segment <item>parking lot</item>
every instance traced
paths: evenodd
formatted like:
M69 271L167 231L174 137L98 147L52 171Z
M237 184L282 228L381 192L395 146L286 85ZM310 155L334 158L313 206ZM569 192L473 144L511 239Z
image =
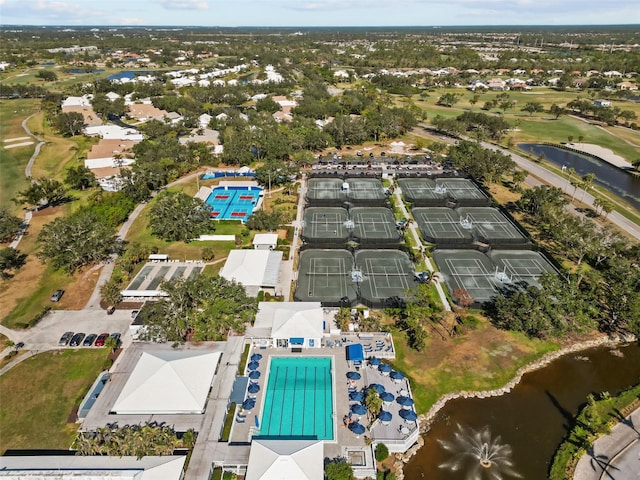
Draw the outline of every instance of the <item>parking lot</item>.
M62 347L58 345L61 336L67 331L80 332L87 334L99 334L105 332L111 333L118 332L124 337L132 320L131 315L131 310L116 310L112 315L108 315L104 310L59 311L53 310L34 327L18 333L20 340L26 344L24 348L32 351L70 347ZM78 348L91 348L89 347L74 347Z

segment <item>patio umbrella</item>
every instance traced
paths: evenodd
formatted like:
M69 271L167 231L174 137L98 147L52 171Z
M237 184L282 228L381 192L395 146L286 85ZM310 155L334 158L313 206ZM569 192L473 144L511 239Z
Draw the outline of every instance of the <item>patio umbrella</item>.
M262 359L262 355L259 353L255 353L251 355L251 361L260 361L258 360Z
M392 393L388 392L385 391L380 394L380 397L383 401L384 402L388 403L393 401L395 398L395 397Z
M250 370L257 370L259 367L259 363L255 361L253 361L249 363L247 368Z
M252 383L254 382L250 383L248 388L248 392L253 394L257 393L260 389L258 383Z
M254 408L255 406L255 400L251 398L247 398L242 404L242 408L246 410L250 410Z
M403 373L396 371L395 370L390 373L390 377L394 380L398 380L397 381L401 380L405 378Z
M358 403L351 406L351 410L350 408L351 413L358 415L362 415L366 414L367 410L366 407L361 404Z
M362 435L365 431L365 427L361 424L357 422L353 423L349 426L350 430L357 435Z
M249 378L252 379L256 379L260 378L261 374L259 371L256 370L252 370L248 375Z
M357 380L361 379L361 375L359 372L351 371L350 371L346 373L347 378L348 378L352 380Z
M371 357L369 360L369 364L373 366L377 366L381 364L381 360L379 358L375 357Z
M415 411L411 410L402 409L399 413L402 418L407 421L413 421L417 420L417 415Z
M385 388L383 385L374 383L369 386L369 388L373 388L378 394L383 394L381 393L385 392Z
M361 402L364 400L365 396L363 392L351 392L349 395L349 399L353 401L356 401Z
M398 403L403 406L412 406L414 403L413 399L409 397L404 396L400 396L396 398L397 403Z
M254 423L257 428L259 428L259 420L257 416L258 415L254 415Z
M392 414L389 411L381 410L378 416L379 420L382 422L390 422L392 418Z
M388 364L383 363L379 365L378 369L381 373L385 374L384 373L388 374L392 371L392 367Z

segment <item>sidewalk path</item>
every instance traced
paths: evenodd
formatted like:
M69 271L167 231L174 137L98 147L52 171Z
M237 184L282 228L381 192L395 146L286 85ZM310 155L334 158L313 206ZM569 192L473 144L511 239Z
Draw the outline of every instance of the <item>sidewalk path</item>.
M575 470L573 480L602 480L606 479L613 480L638 480L640 470L640 407L612 429L611 433L598 439L594 444L591 450L580 458Z
M29 180L32 176L31 173L33 165L42 147L46 143L43 139L31 132L27 125L28 120L29 120L39 112L36 112L22 121L22 127L27 134L37 140L38 142L33 153L28 162L25 168L25 175ZM32 210L28 210L25 214L25 219L21 226L18 234L10 245L11 248L17 249L20 242L26 232L32 218Z

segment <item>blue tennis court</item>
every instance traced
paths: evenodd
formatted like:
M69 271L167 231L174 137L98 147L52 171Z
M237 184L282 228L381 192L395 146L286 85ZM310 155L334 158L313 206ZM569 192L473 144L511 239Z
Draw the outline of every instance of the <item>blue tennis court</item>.
M262 416L260 432L262 436L277 437L309 437L321 440L330 440L334 439L333 424L333 398L331 368L331 359L327 357L272 357L270 367Z
M210 206L212 210L210 214L210 219L221 220L239 220L244 223L253 212L257 205L263 189L259 187L233 186L228 186L224 187L215 187L205 202Z

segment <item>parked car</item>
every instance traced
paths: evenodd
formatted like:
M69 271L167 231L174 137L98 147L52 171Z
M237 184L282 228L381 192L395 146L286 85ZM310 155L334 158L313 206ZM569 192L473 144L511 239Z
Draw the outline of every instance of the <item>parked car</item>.
M96 347L103 347L105 344L106 339L109 338L109 334L107 333L101 333L97 338L94 345Z
M62 346L66 346L70 341L74 335L74 332L70 331L66 332L61 336L59 340L58 345Z
M86 334L82 333L76 333L72 338L69 344L71 346L79 346L82 342Z
M115 339L115 346L118 347L120 346L121 340L121 334L117 332L115 332L110 334L110 337Z
M116 310L115 306L109 306L106 311L108 315L112 315L115 311Z
M64 290L60 289L59 289L55 291L54 292L50 298L51 302L58 302L62 297L64 293Z
M92 346L97 337L97 335L95 334L89 334L89 336L88 334L84 340L83 345L84 346Z

